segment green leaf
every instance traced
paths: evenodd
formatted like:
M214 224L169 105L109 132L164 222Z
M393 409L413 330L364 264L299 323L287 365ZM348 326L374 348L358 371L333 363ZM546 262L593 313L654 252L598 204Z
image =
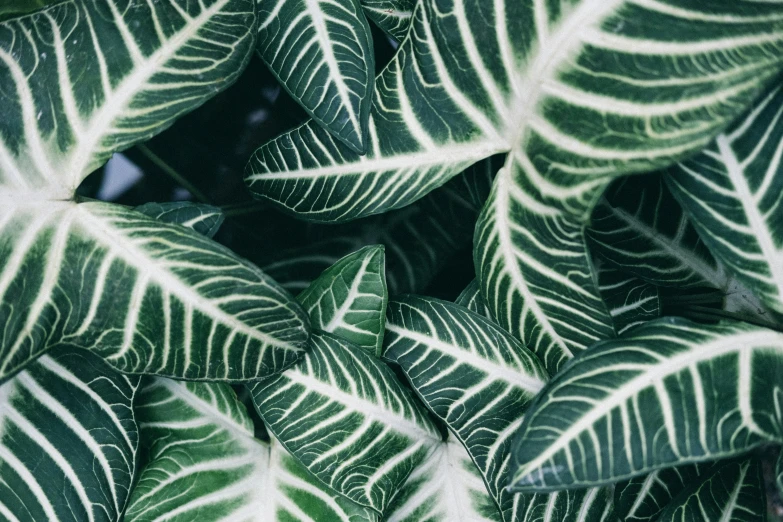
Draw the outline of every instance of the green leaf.
M481 295L478 281L474 279L461 293L455 301L456 304L488 319L490 322L495 322Z
M480 473L462 445L454 439L450 439L437 445L435 450L426 461L419 465L409 478L384 515L384 520L388 522L478 522L482 521L501 522L501 516L495 503L488 494Z
M634 327L661 316L661 299L659 288L621 270L606 266L602 266L598 271L599 290L612 318L616 334L621 335Z
M777 485L778 493L783 498L783 450L779 456L776 468L776 476L777 474L776 481Z
M398 41L402 41L405 37L411 24L414 10L416 4L415 0L361 0L362 6L367 17L377 24L382 30L394 38Z
M307 312L314 328L329 332L350 342L374 356L380 355L384 329L388 296L386 285L384 248L381 244L366 247L337 261L296 298Z
M318 124L356 153L364 154L368 142L367 127L374 84L375 67L373 45L369 26L358 0L346 0L339 2L327 0L280 0L276 2L259 2L259 34L257 48L260 55L284 87Z
M562 491L545 494L518 494L514 496L515 510L514 522L619 522L612 503L612 492L610 488L593 488L589 489Z
M50 200L70 199L80 182L114 153L149 138L168 127L176 119L235 81L251 54L254 40L255 0L206 0L195 4L185 0L166 0L150 4L143 0L93 2L88 0L62 2L38 13L0 23L0 91L4 92L3 117L0 127L0 200L19 202L35 197Z
M180 383L166 379L157 378L142 388L136 405L143 444L147 447L148 461L133 492L125 519L129 522L158 520L213 521L257 520L374 522L378 519L370 510L360 507L331 491L310 474L275 441L265 443L253 437L253 425L244 407L229 386L215 383Z
M739 280L756 293L763 303L776 312L783 313L783 236L779 225L783 219L783 171L780 167L783 133L783 89L774 89L744 118L723 134L701 154L671 169L667 179L672 190L688 212L705 243Z
M783 371L783 333L744 323L727 321L716 325L701 325L677 318L664 318L638 327L624 338L604 342L583 353L551 380L527 413L514 445L511 487L517 491L544 491L604 484L651 472L664 467L725 458L740 454L765 442L782 440L779 379Z
M0 387L0 514L2 520L69 521L110 521L119 520L127 502L135 470L138 436L132 405L138 384L138 378L125 376L112 371L92 355L76 350L59 350L49 355L45 355Z
M0 22L10 18L20 16L42 8L50 4L55 3L62 0L5 0L1 6L0 4Z
M689 219L664 183L663 175L658 174L628 177L617 181L608 189L594 211L587 232L591 250L610 265L635 275L646 282L656 285L682 288L703 287L726 289L729 283L729 278L724 267L720 266L705 245Z
M713 469L713 463L704 463L668 468L657 470L647 475L635 477L616 485L615 490L614 505L620 519L626 522L654 522L663 511L678 494L691 485L697 482Z
M225 218L222 209L210 205L187 202L171 202L167 203L147 203L135 208L135 210L160 221L177 224L188 227L205 236L211 238L217 233Z
M540 362L517 340L488 320L457 305L430 298L406 296L389 302L384 357L400 366L419 396L433 413L444 422L459 441L463 443L484 477L490 493L506 517L513 506L512 496L505 489L511 439L515 435L525 410L536 394L544 385L548 377Z
M239 258L225 248L182 226L162 223L137 212L106 203L49 203L4 205L0 217L3 226L0 247L0 293L4 305L0 309L0 323L6 325L0 352L0 380L7 378L49 348L76 347L92 350L121 372L150 373L187 379L238 380L256 379L284 369L295 362L306 345L309 329L306 315L293 299L255 266Z
M382 362L349 343L328 333L316 332L311 337L311 346L299 364L280 375L257 383L251 389L256 407L267 427L291 454L306 466L308 470L333 489L361 505L382 513L413 470L427 458L441 440L439 432L429 419L426 412L397 380L392 371Z
M684 520L708 522L718 520L728 520L740 522L765 522L767 510L761 466L756 458L751 459L726 463L707 476L700 482L691 485L671 502L657 520L661 522L672 522Z

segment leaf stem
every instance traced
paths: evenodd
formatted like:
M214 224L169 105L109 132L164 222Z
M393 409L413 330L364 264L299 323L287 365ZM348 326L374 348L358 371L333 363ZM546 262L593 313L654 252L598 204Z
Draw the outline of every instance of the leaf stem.
M141 144L136 146L140 152L177 183L190 192L199 202L207 204L212 204L211 200L207 196L181 175L172 167L145 145Z

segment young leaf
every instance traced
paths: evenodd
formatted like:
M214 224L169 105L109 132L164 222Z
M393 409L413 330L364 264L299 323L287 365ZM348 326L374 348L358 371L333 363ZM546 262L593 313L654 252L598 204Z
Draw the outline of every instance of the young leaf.
M484 317L490 321L495 322L481 295L478 281L474 279L462 292L455 301L456 304Z
M550 381L527 413L514 445L511 487L518 491L544 491L604 484L647 473L664 467L724 458L740 454L762 443L782 440L780 402L778 383L783 372L783 333L739 322L726 322L715 325L701 325L679 318L665 318L637 327L624 338L604 342L583 353Z
M377 24L382 30L398 41L402 41L407 33L412 21L413 13L416 4L415 0L361 0L362 6L367 17Z
M204 236L211 238L217 233L225 218L222 209L210 205L187 202L172 202L168 203L147 203L135 208L135 210L160 221L178 224L192 229Z
M259 2L259 32L257 51L284 87L316 121L334 136L356 153L364 154L368 142L367 129L375 71L373 44L369 27L358 0L278 0L274 2Z
M239 380L256 379L282 370L295 362L306 345L309 330L307 317L293 299L255 266L239 258L225 248L182 226L163 223L119 206L100 203L52 203L6 205L0 212L3 236L0 246L0 294L7 305L0 308L0 323L6 325L0 352L0 382L51 347L70 346L92 350L120 371L132 373L151 373L187 379Z
M331 334L316 331L311 337L311 348L296 366L277 376L257 383L251 388L254 403L266 426L292 455L305 465L307 469L334 490L363 505L382 513L413 470L427 458L442 438L428 417L427 413L398 381L391 370L382 362L355 346Z
M59 3L39 12L0 23L0 91L4 92L3 120L0 126L0 200L18 202L35 196L51 200L70 199L80 182L114 153L149 138L168 127L174 120L235 81L249 58L254 40L255 0L206 0L195 4L185 0L167 0L151 4L143 0L94 2L89 0L74 0Z
M616 334L621 335L634 327L661 316L661 300L659 288L623 271L603 265L598 271L599 290L612 318Z
M119 520L127 502L135 470L138 435L132 405L138 384L138 377L127 377L112 371L93 355L76 350L60 350L43 356L0 387L0 516L4 520L92 521Z
M612 184L594 210L587 234L591 250L609 264L630 273L651 284L683 288L708 286L719 289L727 289L729 279L726 271L715 259L705 245L683 210L664 183L663 176L659 174L626 177Z
M745 522L765 522L767 510L763 478L759 461L754 458L730 462L719 466L701 481L691 485L671 502L657 520L661 522L673 522L687 520L708 522L713 520Z
M369 509L363 508L332 492L310 474L275 441L265 443L254 438L252 421L231 388L226 385L213 383L180 383L166 379L157 378L142 388L136 405L143 444L148 447L149 459L133 492L125 518L129 522L166 520L233 521L238 520L259 521L278 520L310 522L321 520L352 522L374 522L378 519Z
M615 486L614 503L617 514L624 522L652 522L658 520L659 516L675 497L685 489L696 482L713 468L713 463L687 465L657 470L647 475L637 477L620 483Z
M452 438L437 445L435 450L410 476L384 515L384 520L388 522L418 522L422 521L441 522L501 522L501 516L495 503L488 494L481 475L465 449L458 441Z
M729 131L719 136L714 143L698 156L671 169L668 179L670 187L689 213L705 242L715 256L722 260L737 278L756 293L768 307L779 313L783 313L783 238L780 225L783 220L783 170L779 167L783 154L783 90L778 88L772 91L744 118Z
M466 448L487 482L489 491L506 517L513 504L512 495L506 492L505 485L511 440L518 428L524 411L535 395L544 385L548 377L540 362L518 341L486 319L454 304L429 298L407 296L389 302L384 357L398 364L428 408L443 421Z
M314 328L329 332L350 342L374 356L380 355L384 329L388 296L386 287L384 249L382 245L366 247L341 259L329 268L296 298L307 312Z

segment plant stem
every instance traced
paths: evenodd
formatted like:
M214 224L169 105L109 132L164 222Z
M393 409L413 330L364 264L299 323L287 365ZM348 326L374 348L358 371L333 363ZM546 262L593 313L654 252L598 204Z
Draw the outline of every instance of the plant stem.
M136 146L138 150L178 184L187 190L199 201L206 204L211 204L210 198L208 197L185 178L178 173L175 169L168 164L145 145L141 144Z

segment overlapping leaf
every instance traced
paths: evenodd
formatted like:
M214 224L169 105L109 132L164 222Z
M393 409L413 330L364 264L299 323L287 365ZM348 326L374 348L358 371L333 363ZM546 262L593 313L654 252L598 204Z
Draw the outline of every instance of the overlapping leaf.
M739 322L725 322L715 325L700 325L683 319L669 318L650 322L633 330L625 338L605 342L592 348L551 380L526 415L514 446L511 485L516 490L537 492L613 482L666 467L737 455L765 442L783 440L780 418L780 376L783 372L783 333Z
M619 336L634 327L661 316L661 299L659 288L623 271L610 267L602 266L598 272L599 291L608 308L616 332Z
M384 515L384 520L390 522L418 522L422 521L443 522L501 522L501 516L495 503L488 494L480 473L462 445L451 437L450 439L437 445L435 451L410 476Z
M781 166L783 149L783 90L775 89L728 132L720 135L713 144L698 156L671 169L668 179L670 186L692 218L703 239L715 256L722 260L736 277L755 292L769 308L783 314L783 231L779 225L783 220L783 170Z
M314 328L332 333L352 343L373 356L379 356L383 337L388 296L386 287L384 246L369 246L339 260L327 270L296 298L309 315Z
M369 509L360 507L329 490L273 441L265 443L254 438L252 422L231 388L223 384L203 383L178 383L165 379L157 378L144 387L136 402L143 445L147 446L149 463L145 467L134 490L125 519L129 522L163 520L236 521L316 521L373 522L378 519Z
M353 345L331 334L316 331L311 337L310 349L297 365L282 374L255 384L251 389L256 407L267 427L291 454L306 466L308 470L334 490L363 505L382 513L413 470L422 463L440 442L441 437L425 411L396 379L393 372L379 360Z
M744 460L731 462L718 466L701 481L691 485L671 502L657 520L661 522L672 522L684 520L702 521L706 522L715 520L745 522L765 522L767 510L761 466L757 459L752 458Z
M381 29L394 38L399 41L403 40L410 26L413 16L413 12L416 4L415 0L361 0L362 6L367 17L377 24Z
M615 499L614 504L618 515L624 522L650 522L655 521L674 498L694 483L700 483L699 479L712 470L712 463L688 465L663 469L619 483L615 487Z
M41 358L0 387L0 519L12 521L34 520L49 521L113 521L119 519L125 508L135 472L138 434L132 406L139 378L123 376L112 371L92 355L77 351L59 350Z
M612 493L610 488L592 488L588 489L561 491L545 494L518 494L514 496L515 516L513 520L517 522L618 522L612 502Z
M375 64L370 30L358 0L275 0L268 2L259 2L259 33L257 46L258 52L285 88L318 123L349 148L357 153L364 153L368 141L367 130L372 91L374 86Z
M200 234L210 238L215 235L224 221L225 217L221 209L210 205L187 202L171 202L169 203L149 203L136 207L135 210L163 222L178 224L192 229Z
M5 205L0 212L2 242L0 246L0 294L7 305L0 308L0 321L4 326L0 362L0 379L6 378L51 347L72 346L92 350L122 372L151 373L189 379L241 380L258 378L281 370L294 363L307 342L308 320L295 301L257 268L199 234L178 225L165 224L119 206L102 203L42 203L38 205Z
M513 497L505 491L511 440L517 430L526 407L549 377L538 360L515 339L488 320L457 305L429 298L407 296L389 302L384 357L400 365L416 391L434 414L443 420L459 441L463 443L485 479L490 493L508 521L513 507Z
M477 280L473 280L460 294L455 301L456 304L486 318L491 321L494 321L489 310L486 306L482 297L479 284Z

